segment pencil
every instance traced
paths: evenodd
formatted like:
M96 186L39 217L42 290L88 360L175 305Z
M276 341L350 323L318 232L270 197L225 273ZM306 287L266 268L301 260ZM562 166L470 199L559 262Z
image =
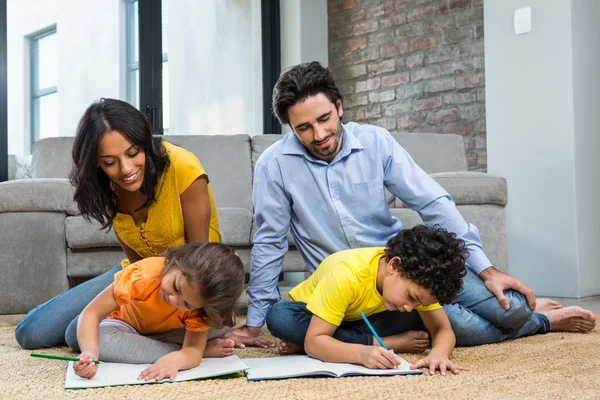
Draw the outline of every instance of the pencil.
M54 355L44 354L35 353L31 353L30 356L35 357L43 358L60 360L69 361L73 361L75 362L80 361L80 358L74 357L70 357ZM92 361L96 364L100 364L101 362L102 361L96 360Z
M360 310L360 314L363 319L373 334L374 337L385 350L389 350L387 348L371 324L368 320L365 314L361 311Z

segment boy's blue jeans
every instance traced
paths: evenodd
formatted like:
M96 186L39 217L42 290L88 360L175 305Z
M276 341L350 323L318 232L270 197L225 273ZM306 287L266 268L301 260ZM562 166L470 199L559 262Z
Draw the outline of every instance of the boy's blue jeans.
M535 334L545 333L550 330L550 323L545 315L533 312L528 306L525 297L516 291L508 290L505 294L511 306L508 311L503 309L496 298L485 286L482 280L468 267L467 274L463 279L463 288L453 303L444 307L456 336L456 346L466 346L488 344ZM300 345L304 345L304 340L312 314L306 308L306 303L288 302L278 302L272 306L267 315L267 326L274 336ZM425 328L417 312L406 313L385 311L368 317L377 332L381 336L387 336L410 330L424 330ZM334 334L335 338L344 342L371 345L373 337L363 320L354 322L343 322Z
M15 337L20 346L26 349L31 349L64 345L66 343L65 336L68 328L68 333L76 342L76 320L85 307L104 289L114 282L114 274L122 269L119 264L105 273L76 286L31 310L19 322L15 330Z
M267 326L272 335L281 339L303 346L307 330L313 314L306 307L306 303L300 302L278 302L273 305L267 315ZM384 337L410 330L426 330L418 313L413 311L409 313L385 311L367 317L380 337ZM343 342L367 345L373 345L373 335L363 319L350 322L342 322L333 335L334 338Z

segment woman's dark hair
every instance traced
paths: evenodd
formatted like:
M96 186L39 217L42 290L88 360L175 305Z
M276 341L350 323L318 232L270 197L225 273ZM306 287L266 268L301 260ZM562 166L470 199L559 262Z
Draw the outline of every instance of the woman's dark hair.
M202 308L198 310L198 314L206 320L209 326L214 327L233 326L235 322L233 318L234 307L237 300L244 290L245 273L244 268L240 259L232 248L217 242L206 243L194 242L189 244L168 248L163 255L166 259L163 274L175 268L179 269L190 286L198 288L199 294L198 301L202 304Z
M98 165L98 142L104 134L111 131L116 131L124 135L133 143L141 147L145 154L145 169L144 178L140 191L148 199L139 209L150 206L155 201L156 191L156 186L160 176L170 163L168 155L162 143L163 139L159 136L154 136L150 123L144 115L134 107L124 101L103 98L89 106L80 119L72 149L72 168L69 176L71 184L75 187L74 200L84 218L89 221L93 219L102 224L102 228L110 228L119 208L119 199L116 193L112 190L110 179Z
M466 251L464 241L457 239L456 235L438 226L430 227L419 225L409 229L402 229L396 237L392 238L388 241L385 255L387 262L395 257L399 257L401 261L394 264L394 268L406 278L431 291L432 295L436 297L441 304L449 304L461 290L462 280L466 273Z
M323 67L319 62L314 61L297 65L283 72L274 87L272 99L272 103L273 111L282 124L289 124L288 109L295 104L304 100L310 96L316 95L322 92L334 105L338 100L343 100L343 97L336 85L332 75L328 68Z

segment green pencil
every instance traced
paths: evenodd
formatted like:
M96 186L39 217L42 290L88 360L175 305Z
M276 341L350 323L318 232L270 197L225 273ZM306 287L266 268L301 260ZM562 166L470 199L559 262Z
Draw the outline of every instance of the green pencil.
M80 358L74 357L70 357L54 355L44 354L35 353L31 353L30 356L35 357L43 358L60 360L69 361L73 361L75 362L80 361ZM98 360L93 360L94 364L98 364L102 362Z

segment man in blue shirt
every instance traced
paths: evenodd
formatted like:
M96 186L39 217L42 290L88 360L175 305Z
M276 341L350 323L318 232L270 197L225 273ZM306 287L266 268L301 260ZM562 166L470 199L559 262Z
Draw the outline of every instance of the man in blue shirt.
M453 304L445 306L459 345L473 345L491 343L552 330L590 331L595 325L595 314L577 307L564 307L548 299L541 299L537 309L533 290L522 282L495 269L483 251L477 228L463 219L449 194L417 165L408 154L384 128L350 122L342 125L342 97L328 69L315 62L294 66L282 75L274 88L273 108L280 121L293 130L263 152L255 167L253 198L257 226L251 258L250 280L247 292L250 301L246 326L231 332L239 335L256 336L264 324L271 305L279 300L278 277L282 268L283 257L288 249L287 233L291 232L294 242L310 272L314 271L325 257L337 251L354 248L382 246L402 228L401 221L391 215L385 196L385 187L407 206L418 212L425 224L443 226L465 242L468 252L468 274L463 280L463 289Z

